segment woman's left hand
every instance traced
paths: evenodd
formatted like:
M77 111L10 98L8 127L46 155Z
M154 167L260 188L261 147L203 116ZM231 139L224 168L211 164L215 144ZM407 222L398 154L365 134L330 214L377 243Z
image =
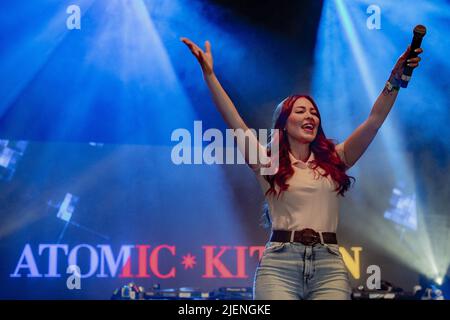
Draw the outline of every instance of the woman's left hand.
M392 76L398 81L400 80L404 70L405 66L408 66L413 68L413 69L418 67L421 60L421 58L417 56L417 57L406 60L410 52L410 46L408 46L408 47L404 53L400 56L395 65L392 71ZM418 55L422 53L423 49L418 47L415 51Z

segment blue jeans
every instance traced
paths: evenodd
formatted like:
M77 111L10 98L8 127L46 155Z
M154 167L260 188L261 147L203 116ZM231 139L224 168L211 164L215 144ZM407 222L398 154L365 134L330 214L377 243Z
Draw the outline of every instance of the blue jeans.
M257 268L254 279L253 296L254 300L296 300L300 299L317 300L350 300L351 291L347 269L344 264L338 245L332 244L317 244L313 246L307 246L299 243L267 242L261 261Z

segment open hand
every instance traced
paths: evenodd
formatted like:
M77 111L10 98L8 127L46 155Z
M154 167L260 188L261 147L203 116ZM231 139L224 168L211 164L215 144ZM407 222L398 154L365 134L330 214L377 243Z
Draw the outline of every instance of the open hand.
M213 60L211 50L211 46L209 41L205 41L205 51L204 51L197 45L189 39L184 37L183 37L179 39L188 46L191 52L197 59L200 64L201 67L204 74L209 75L213 73Z

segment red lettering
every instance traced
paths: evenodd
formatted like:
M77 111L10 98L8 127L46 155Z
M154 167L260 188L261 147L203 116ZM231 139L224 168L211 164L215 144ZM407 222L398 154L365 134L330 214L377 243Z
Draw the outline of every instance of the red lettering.
M265 247L263 246L250 246L249 253L251 257L254 255L255 251L259 252L258 253L258 260L261 260L264 250Z
M135 277L131 274L131 256L130 256L122 269L122 271L120 275L119 274L119 278L131 278Z
M229 270L225 266L221 261L220 258L223 254L226 251L231 248L228 246L221 246L221 251L214 257L214 250L217 246L201 246L205 251L205 274L201 276L204 278L214 278L218 277L214 273L214 267L218 270L221 278L233 278L233 276Z
M150 245L135 245L138 250L138 273L137 278L149 278L150 276L147 272L147 251L150 247Z
M236 246L235 249L236 249L237 263L237 273L235 277L238 278L247 278L248 276L246 273L246 256L245 256L247 248L246 246Z
M168 272L170 273L164 274L160 273L159 268L158 259L159 261L159 253L161 249L167 249L174 257L175 255L175 250L176 252L175 246L161 245L155 248L151 254L150 259L150 267L152 272L159 278L165 279L170 278L174 278L176 275L176 271L175 267L171 268L172 269Z

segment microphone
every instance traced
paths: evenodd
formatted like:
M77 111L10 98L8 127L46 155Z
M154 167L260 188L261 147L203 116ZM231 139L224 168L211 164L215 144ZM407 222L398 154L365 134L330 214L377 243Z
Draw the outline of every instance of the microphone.
M422 40L426 33L426 27L422 25L417 25L414 29L413 31L414 35L410 46L410 50L409 54L407 58L408 59L414 58L418 56L418 53L414 50L421 47ZM401 83L400 84L402 88L407 88L409 82L411 78L413 70L413 68L406 65L403 72L401 79Z

